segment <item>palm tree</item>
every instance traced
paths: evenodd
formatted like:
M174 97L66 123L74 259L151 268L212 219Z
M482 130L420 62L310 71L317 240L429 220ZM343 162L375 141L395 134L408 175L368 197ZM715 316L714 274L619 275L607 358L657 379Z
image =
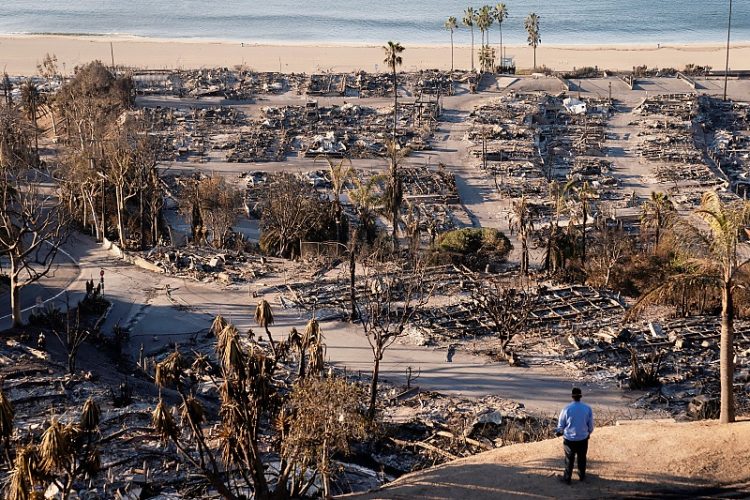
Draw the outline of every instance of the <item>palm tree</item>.
M536 57L536 51L537 47L541 42L539 22L539 16L535 13L530 13L526 18L524 23L528 36L528 43L533 49L533 66L535 70L537 66Z
M587 180L578 185L576 180L574 179L567 182L559 193L562 202L566 195L571 195L579 204L582 224L581 235L581 241L582 243L580 256L581 258L581 265L585 268L587 249L587 236L586 231L588 219L590 212L591 199L595 196L595 192L590 186ZM568 226L569 233L573 229L574 225L572 219Z
M274 341L268 328L269 325L273 325L274 321L273 313L270 305L267 300L263 299L257 304L254 316L255 321L257 325L265 329L265 331L268 337L271 348L276 356L276 347Z
M402 65L403 61L402 57L399 55L406 49L398 42L387 41L387 45L383 46L385 53L384 63L388 65L391 69L393 79L394 99L394 110L393 133L393 140L397 141L397 128L398 106L397 102L398 90L397 75L396 68Z
M476 13L472 7L468 7L464 12L464 16L462 20L462 24L467 27L471 28L471 70L474 71L475 70L474 59L474 26L476 19Z
M342 217L341 196L343 189L353 170L353 166L350 159L344 157L336 164L327 156L324 157L328 164L332 187L336 226L336 233L337 241L340 242L344 239L342 233Z
M641 225L644 230L651 228L654 230L654 252L656 252L660 242L661 230L668 226L671 222L676 212L673 203L665 193L659 192L651 192L650 198L643 204L641 212Z
M452 79L454 68L454 50L453 35L454 31L458 28L457 20L455 16L450 16L444 24L444 28L450 31L451 45L451 77Z
M521 274L528 274L529 264L529 259L528 238L529 234L534 228L534 212L533 207L527 201L526 197L522 196L521 200L513 203L512 212L512 218L511 227L516 230L521 240Z
M477 17L477 25L482 33L482 45L489 45L489 30L494 21L494 17L492 12L492 8L488 5L483 5L479 10Z
M32 79L27 79L21 87L21 103L28 119L32 122L34 131L35 148L37 155L39 150L38 139L39 132L37 120L40 114L40 105L41 95L37 86Z
M501 66L503 63L504 55L503 44L502 23L508 16L507 6L503 3L499 3L495 6L494 13L494 17L497 22L499 28L500 36L500 56Z
M730 203L723 203L715 191L707 191L702 197L700 207L694 212L709 228L707 232L699 229L688 223L681 225L681 238L676 242L682 250L692 257L690 268L685 272L667 279L665 283L653 289L642 296L628 314L627 319L641 310L644 305L665 300L674 294L675 290L687 288L708 287L721 291L720 375L721 396L720 423L735 422L735 409L733 389L734 369L733 339L734 333L734 305L733 300L734 290L742 279L743 272L747 272L750 259L739 263L737 246L740 232L750 220L750 203L743 201L737 201Z
M387 188L386 207L392 223L392 238L395 251L398 247L398 238L397 233L399 225L401 204L403 200L403 190L402 181L398 171L402 159L404 154L399 148L397 143L393 141L387 141L386 144L390 164L389 167L389 182Z

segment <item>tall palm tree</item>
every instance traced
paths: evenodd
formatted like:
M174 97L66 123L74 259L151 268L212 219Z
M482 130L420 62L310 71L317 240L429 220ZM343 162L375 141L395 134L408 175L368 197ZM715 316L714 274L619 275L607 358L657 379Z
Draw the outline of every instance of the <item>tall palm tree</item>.
M503 40L502 25L504 21L508 16L507 6L503 3L499 3L495 6L494 13L494 17L498 25L500 34L500 56L501 66L503 63L504 55L503 44Z
M450 31L451 45L451 78L454 70L454 48L453 35L454 31L458 28L457 20L455 16L450 16L444 24L444 28Z
M673 295L675 290L687 288L708 287L721 290L720 376L721 396L720 423L735 422L735 407L733 390L734 366L733 338L734 334L734 291L741 281L746 281L750 260L739 262L738 250L739 232L750 222L750 203L743 201L723 203L715 191L707 191L702 197L700 207L694 212L708 228L707 233L688 223L681 225L681 237L677 242L680 248L692 257L690 267L686 272L669 278L662 284L643 295L628 314L628 318L640 311L644 305L661 301Z
M654 252L657 251L660 241L661 231L670 224L676 212L673 203L665 193L659 192L651 192L651 196L643 205L641 211L641 225L644 230L653 228L654 232Z
M533 49L533 66L535 70L537 66L536 51L537 47L541 42L539 20L539 16L535 13L531 13L526 17L524 25L528 35L527 39L529 44Z
M264 328L269 340L274 355L276 355L276 347L274 341L268 328L269 325L273 325L274 321L273 313L270 305L267 300L263 299L257 304L254 316L255 321L260 327Z
M475 70L474 59L474 27L476 19L476 13L472 7L468 7L464 12L464 16L462 20L462 24L467 27L471 28L471 70L474 71Z
M492 9L489 5L483 5L479 10L477 17L477 25L482 33L482 45L489 45L489 30L494 21L494 17Z
M397 141L397 129L398 107L397 99L398 95L397 68L402 65L403 61L402 57L399 55L406 49L398 42L387 41L387 45L383 46L385 53L384 63L391 69L393 81L394 99L393 141Z

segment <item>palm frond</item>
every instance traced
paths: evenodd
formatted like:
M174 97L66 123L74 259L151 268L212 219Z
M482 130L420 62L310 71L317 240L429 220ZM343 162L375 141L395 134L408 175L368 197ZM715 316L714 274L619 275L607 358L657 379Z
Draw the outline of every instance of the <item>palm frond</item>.
M254 318L257 324L262 327L266 327L270 325L273 325L274 321L273 313L270 305L267 300L263 299L258 303L256 308Z
M92 431L98 428L100 420L100 409L93 397L89 397L84 404L81 416L80 423L81 428L86 431Z
M70 437L64 426L60 424L56 418L53 418L49 426L43 434L39 448L39 452L41 457L41 467L45 472L50 473L61 470L66 470L71 460L71 455L72 451Z
M636 316L642 313L647 306L666 303L675 297L685 289L718 288L722 287L722 280L720 274L704 274L685 273L668 277L665 282L642 295L624 316L623 323L628 323Z
M177 427L171 412L162 399L160 398L152 414L152 425L157 433L163 441L166 441L177 438Z

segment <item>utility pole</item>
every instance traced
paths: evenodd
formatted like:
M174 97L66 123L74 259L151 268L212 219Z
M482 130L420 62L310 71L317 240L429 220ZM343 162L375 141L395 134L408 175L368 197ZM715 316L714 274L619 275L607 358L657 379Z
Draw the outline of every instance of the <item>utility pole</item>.
M728 19L727 40L726 55L725 76L723 97L723 101L727 101L727 94L728 78L729 64L730 44L731 26L732 10L732 6L733 2L730 0L729 3L729 15Z
M113 44L114 43L110 42L111 64L112 70L114 73L115 69L115 64L113 48Z

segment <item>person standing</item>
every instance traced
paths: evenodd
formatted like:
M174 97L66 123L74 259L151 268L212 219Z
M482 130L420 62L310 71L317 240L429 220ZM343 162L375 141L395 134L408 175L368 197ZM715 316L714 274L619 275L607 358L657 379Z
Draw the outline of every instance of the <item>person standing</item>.
M577 458L579 477L580 481L585 481L586 473L586 461L589 438L594 429L593 412L590 406L581 402L582 392L580 388L572 388L572 395L573 402L567 405L560 413L555 435L564 437L563 443L565 458L565 469L561 480L570 485L575 458Z

